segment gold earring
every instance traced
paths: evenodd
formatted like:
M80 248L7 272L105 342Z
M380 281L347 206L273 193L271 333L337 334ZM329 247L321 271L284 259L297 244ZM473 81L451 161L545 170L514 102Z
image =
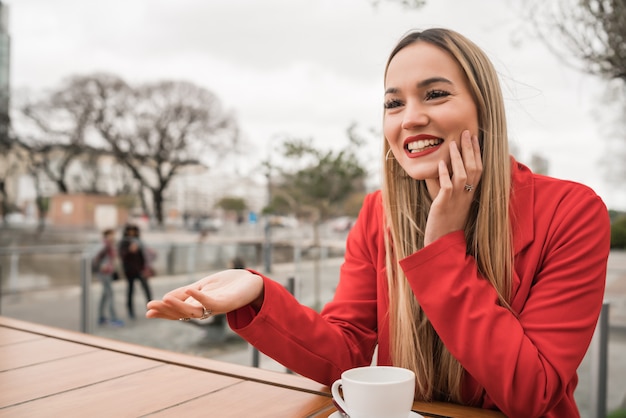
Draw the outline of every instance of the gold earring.
M386 154L385 159L387 162L390 158L390 155L391 149L392 148L388 149L387 153ZM393 156L391 159L395 159Z

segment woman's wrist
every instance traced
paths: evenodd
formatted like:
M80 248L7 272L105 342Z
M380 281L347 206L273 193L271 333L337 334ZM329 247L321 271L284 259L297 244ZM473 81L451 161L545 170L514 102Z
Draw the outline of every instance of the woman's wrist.
M248 274L250 274L249 286L254 290L252 292L257 294L256 298L255 298L247 304L252 307L257 314L261 310L264 300L264 291L265 285L264 280L262 275L255 271L248 269L243 270ZM232 271L242 272L238 268ZM254 298L254 294L252 295Z
M261 291L260 295L254 300L250 303L250 305L255 311L257 314L261 309L263 304L264 298L264 288L262 288Z

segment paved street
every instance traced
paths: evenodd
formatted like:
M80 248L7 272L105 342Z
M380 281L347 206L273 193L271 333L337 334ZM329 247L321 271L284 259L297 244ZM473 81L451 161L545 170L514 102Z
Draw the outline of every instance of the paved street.
M126 322L124 327L96 326L96 306L100 293L100 287L96 284L92 285L90 303L90 324L92 333L105 337L143 345L247 365L252 365L252 350L247 344L226 327L202 326L174 321L150 320L140 317L133 321L126 320L124 306L126 282L115 282L116 305L121 318ZM607 403L609 411L615 409L623 402L626 391L626 252L613 252L610 257L606 298L611 304L610 317L610 333L608 353L608 386ZM75 286L53 291L31 292L27 294L6 295L2 298L1 315L74 330L80 330L80 288ZM285 284L288 277L297 277L295 295L304 303L310 305L315 302L314 293L313 267L311 261L297 264L280 264L273 267L272 277ZM587 355L579 370L580 381L576 394L582 417L588 416L591 393L591 354ZM331 298L336 284L341 258L326 259L321 265L320 302L324 303ZM159 297L169 290L196 280L199 276L182 275L178 276L162 276L150 279L155 297ZM284 367L261 355L260 367L284 372ZM137 287L135 295L137 312L144 303L142 291Z

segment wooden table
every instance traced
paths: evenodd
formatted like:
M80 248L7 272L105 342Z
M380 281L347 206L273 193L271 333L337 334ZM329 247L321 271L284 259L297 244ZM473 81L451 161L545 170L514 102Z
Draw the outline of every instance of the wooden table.
M243 366L146 347L12 319L0 316L0 417L140 417L148 415L152 417L266 417L270 418L297 417L326 418L335 411L326 387L300 376ZM499 413L449 404L416 402L413 408L427 417L503 417Z

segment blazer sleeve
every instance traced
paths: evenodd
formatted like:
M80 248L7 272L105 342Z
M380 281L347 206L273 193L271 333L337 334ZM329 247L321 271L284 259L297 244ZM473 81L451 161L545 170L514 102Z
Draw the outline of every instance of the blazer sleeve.
M249 305L227 314L230 327L259 350L291 370L328 386L346 369L371 364L373 354L377 339L377 295L376 272L371 251L371 217L369 199L365 202L357 220L347 239L345 260L340 271L340 279L333 300L326 305L321 313L301 304L280 284L262 275L265 287L263 305L257 314Z
M475 258L466 254L466 244L463 232L458 231L445 236L400 262L418 301L446 347L465 369L485 390L488 397L507 416L540 417L561 401L583 358L589 345L602 304L610 239L610 228L607 210L600 198L590 193L577 193L564 203L560 202L544 225L535 224L535 228L545 231L540 242L531 243L537 254L536 265L525 266L524 271L532 271L530 278L514 276L514 280L532 280L527 297L519 312L512 312L498 304L495 289L478 273Z

